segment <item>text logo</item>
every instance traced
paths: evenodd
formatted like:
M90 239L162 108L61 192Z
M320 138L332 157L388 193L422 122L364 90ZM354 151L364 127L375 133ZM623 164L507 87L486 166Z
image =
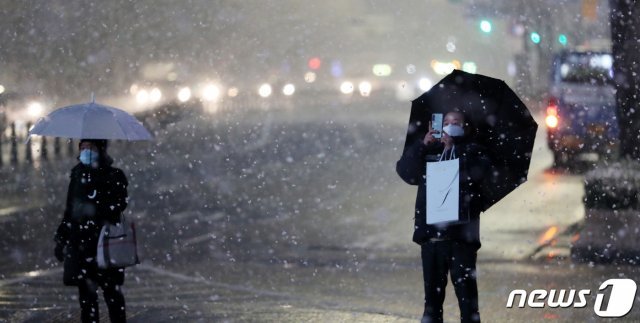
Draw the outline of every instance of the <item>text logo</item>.
M568 307L581 308L587 306L587 296L591 295L591 291L587 289L577 290L566 290L562 289L558 290L553 289L548 291L543 289L535 289L528 293L526 290L517 289L512 291L508 298L506 308L512 308L518 296L520 297L516 307L522 308L526 305L531 308L543 308L547 306L551 308L570 308ZM619 318L628 314L632 309L637 289L635 281L628 279L609 279L600 285L596 298L594 309L595 314L600 317L611 318ZM600 293L605 291L611 286L611 289L605 309L605 293Z
M599 289L601 291L606 289L610 286L613 286L611 292L606 310L602 310L604 295L599 293L597 296L594 310L597 315L601 317L619 318L624 316L631 311L637 290L637 285L632 279L609 279L602 284Z

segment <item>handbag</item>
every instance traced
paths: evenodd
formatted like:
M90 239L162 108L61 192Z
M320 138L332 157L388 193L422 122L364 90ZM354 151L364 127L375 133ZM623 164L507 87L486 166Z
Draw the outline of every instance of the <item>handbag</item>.
M137 252L137 244L135 226L133 222L126 221L124 215L121 215L120 222L115 224L105 223L101 230L98 242L97 251L97 260L98 268L102 269L113 268L119 268L131 266L138 264L139 260Z
M458 222L463 222L459 217L459 187L460 159L455 157L455 146L451 149L450 160L443 160L445 153L443 152L439 161L426 163L426 223L431 225Z

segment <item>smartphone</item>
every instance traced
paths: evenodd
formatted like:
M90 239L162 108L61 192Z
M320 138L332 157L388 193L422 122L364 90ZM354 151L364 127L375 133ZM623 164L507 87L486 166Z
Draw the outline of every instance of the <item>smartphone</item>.
M432 129L436 131L433 135L433 137L439 139L442 137L443 123L443 114L441 113L433 113L432 116L431 121L431 125Z

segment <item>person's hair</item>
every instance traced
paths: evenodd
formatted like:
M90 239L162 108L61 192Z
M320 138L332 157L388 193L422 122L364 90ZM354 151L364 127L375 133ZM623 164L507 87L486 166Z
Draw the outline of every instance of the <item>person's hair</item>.
M96 146L97 150L98 148L99 156L98 163L101 165L108 165L112 163L113 159L108 155L107 151L108 145L108 141L103 139L82 139L79 141L78 148L79 146L79 149L83 142L87 142L91 143ZM79 156L77 158L79 161Z
M100 152L106 152L108 145L108 141L103 139L81 139L79 142L78 147L79 147L83 144L81 143L87 142L91 143L96 146L96 147L99 151Z
M476 129L470 118L461 110L457 108L456 108L446 113L456 113L462 116L463 122L463 126L465 130L465 134L464 137L470 137L475 135Z
M463 112L456 109L451 111L450 111L445 114L445 115L451 113L456 113L463 117L462 118L465 124L467 121L466 115Z

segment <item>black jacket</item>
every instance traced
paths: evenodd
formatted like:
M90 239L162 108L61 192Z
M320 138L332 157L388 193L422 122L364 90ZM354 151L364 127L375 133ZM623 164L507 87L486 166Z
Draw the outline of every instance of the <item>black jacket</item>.
M444 148L442 143L424 145L421 139L406 145L402 155L396 166L396 170L399 176L408 184L418 186L415 207L415 228L413 236L413 242L421 244L432 238L452 239L471 243L480 248L479 221L479 215L482 210L483 203L480 188L483 184L483 180L489 169L490 164L483 147L471 142L466 138L455 138L455 148L456 154L460 161L460 190L459 194L461 218L470 218L469 222L461 224L426 225L426 186L425 181L427 161L437 161Z
M99 168L93 168L80 163L72 169L64 214L54 238L57 243L65 247L64 274L64 283L68 285L75 285L79 279L89 278L98 281L107 281L117 284L122 284L124 277L124 269L97 270L96 256L98 239L103 224L107 222L115 223L120 221L120 216L127 206L127 189L128 183L125 175L121 169L111 167L111 162L104 162Z

